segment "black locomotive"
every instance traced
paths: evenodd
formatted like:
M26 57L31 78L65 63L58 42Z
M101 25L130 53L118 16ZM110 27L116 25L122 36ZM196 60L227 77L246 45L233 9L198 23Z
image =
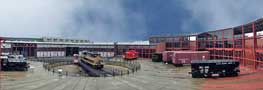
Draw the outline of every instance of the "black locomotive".
M29 63L27 63L27 62L23 56L21 55L4 55L6 56L1 56L0 64L1 64L0 66L1 70L6 71L27 71L29 67Z

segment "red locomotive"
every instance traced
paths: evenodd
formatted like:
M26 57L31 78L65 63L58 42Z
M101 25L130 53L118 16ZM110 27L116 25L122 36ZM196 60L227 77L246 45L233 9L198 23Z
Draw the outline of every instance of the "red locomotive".
M134 50L129 50L125 52L123 56L123 58L129 60L133 59L137 59L138 57L138 52L137 52Z

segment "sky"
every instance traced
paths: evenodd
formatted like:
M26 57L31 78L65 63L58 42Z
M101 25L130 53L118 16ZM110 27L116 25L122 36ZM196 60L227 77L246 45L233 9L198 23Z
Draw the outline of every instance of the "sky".
M184 34L208 31L222 29L240 25L263 17L263 8L261 5L263 0L0 0L0 36L7 37L53 37L81 39L87 39L93 41L99 41L103 42L108 41L131 41L148 40L149 36L156 35L163 35Z

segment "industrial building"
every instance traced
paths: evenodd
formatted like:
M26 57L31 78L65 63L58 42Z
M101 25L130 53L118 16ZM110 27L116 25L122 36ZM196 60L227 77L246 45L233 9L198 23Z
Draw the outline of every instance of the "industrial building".
M91 42L88 40L67 39L57 38L18 38L6 37L2 37L3 41L2 50L3 53L9 53L23 55L27 57L58 57L73 56L73 54L77 54L82 51L87 51L96 52L100 54L105 57L111 57L121 55L126 51L130 49L136 50L140 53L139 56L143 58L150 58L152 53L154 52L153 45L149 45L148 41L127 42Z
M30 58L31 66L35 67L35 72L8 72L0 73L0 88L4 90L74 90L94 89L111 90L135 90L172 90L176 89L197 90L201 89L210 90L241 90L240 86L244 90L257 90L262 89L263 51L263 19L259 19L248 23L238 26L217 30L214 30L192 34L159 36L151 36L148 41L122 42L99 42L87 40L45 37L41 38L29 38L7 37L0 37L0 54L7 53L21 55ZM57 61L66 59L71 62L74 54L78 54L83 51L95 52L104 57L120 57L128 50L134 50L138 53L139 59L134 61L129 67L140 67L141 71L135 72L132 68L133 74L129 74L129 68L126 76L122 76L122 69L113 71L121 71L121 77L107 78L83 78L82 76L72 77L66 77L62 78L55 75L55 69L51 70L45 66L47 61L57 64ZM230 67L235 71L234 75L227 73L231 76L237 76L240 68L240 75L237 77L210 79L193 79L188 75L189 71L200 71L200 66L196 66L194 70L188 66L180 68L174 67L173 65L151 62L149 58L152 58L152 54L157 59L163 59L155 61L160 61L165 60L160 57L173 57L169 55L161 55L167 52L173 52L173 56L179 54L184 57L192 57L194 52L199 54L201 50L203 52L201 56L199 55L198 59L212 59L213 64L205 65L201 66L203 72L210 67L219 66L215 69L209 72L213 73L222 69L224 71ZM228 65L218 64L218 62L231 60L231 58L235 60L236 64L228 63ZM172 58L173 64L177 64L190 63L188 62L178 62L179 58ZM210 60L197 62L195 63L206 63ZM14 79L21 74L22 79ZM120 65L126 65L122 60ZM41 59L43 59L43 62L36 62ZM49 73L53 71L53 75ZM63 59L57 59L61 57Z
M263 32L262 34L263 28L263 19L259 19L252 22L238 26L224 29L208 31L209 32L203 32L193 35L184 35L168 37L158 36L150 37L150 43L161 43L156 46L156 51L159 52L165 51L180 50L199 50L197 51L205 50L210 52L210 55L212 59L235 59L240 61L242 65L251 68L259 70L263 70L263 47L262 38Z

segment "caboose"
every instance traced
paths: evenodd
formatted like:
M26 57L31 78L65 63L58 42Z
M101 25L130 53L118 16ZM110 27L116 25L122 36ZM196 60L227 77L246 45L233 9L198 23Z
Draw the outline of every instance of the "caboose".
M137 59L138 57L138 52L134 50L129 50L125 52L123 56L124 59L129 60Z

